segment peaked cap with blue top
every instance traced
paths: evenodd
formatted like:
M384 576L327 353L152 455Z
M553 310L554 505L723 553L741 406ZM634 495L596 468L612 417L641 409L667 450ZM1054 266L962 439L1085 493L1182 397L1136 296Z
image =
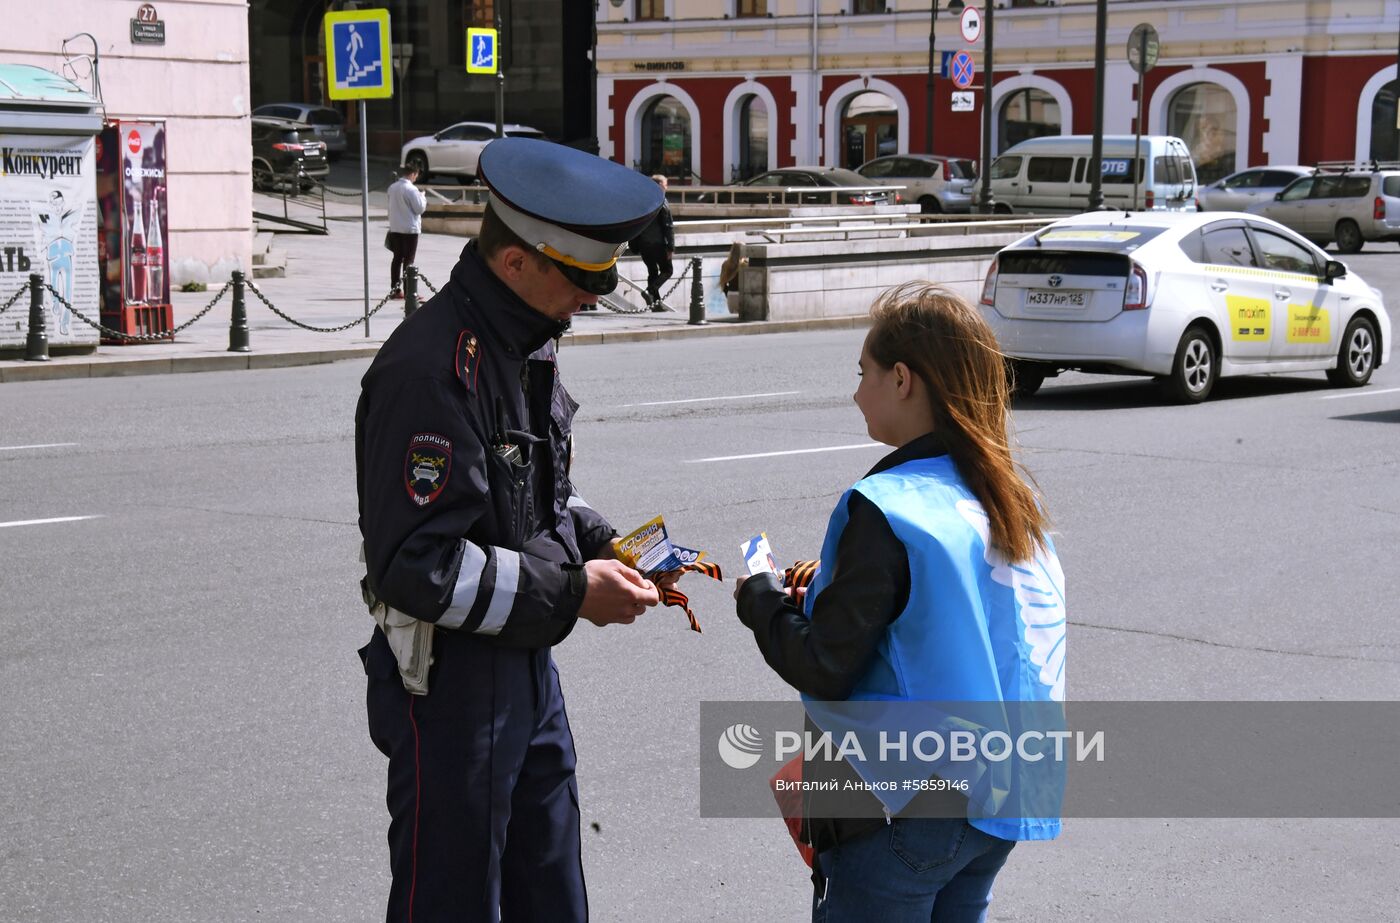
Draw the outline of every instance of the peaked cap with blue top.
M606 295L618 285L616 262L625 245L648 225L664 203L664 193L655 181L626 167L576 149L536 139L509 137L491 141L481 152L477 176L489 187L491 209L512 232L551 260L576 286L592 294Z

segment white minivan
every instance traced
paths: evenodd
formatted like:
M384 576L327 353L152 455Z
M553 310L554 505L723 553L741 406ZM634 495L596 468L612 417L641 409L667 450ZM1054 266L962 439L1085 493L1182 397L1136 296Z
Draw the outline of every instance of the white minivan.
M1088 209L1091 177L1088 170L1092 152L1092 135L1043 136L1016 144L994 160L990 170L990 186L998 212L1078 213ZM1111 209L1139 210L1195 211L1196 174L1187 145L1179 138L1159 135L1142 136L1138 157L1134 157L1134 135L1107 135L1103 136L1102 187L1105 205ZM1134 209L1134 181L1139 173L1141 178Z

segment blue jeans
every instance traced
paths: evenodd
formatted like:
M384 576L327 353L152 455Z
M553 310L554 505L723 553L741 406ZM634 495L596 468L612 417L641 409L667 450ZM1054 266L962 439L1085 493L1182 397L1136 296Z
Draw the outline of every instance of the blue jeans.
M878 920L882 923L979 923L985 919L993 881L1016 843L986 834L961 819L900 818L874 832L842 843L819 854L820 869L826 878L825 892L814 895L812 923L835 923L839 921Z

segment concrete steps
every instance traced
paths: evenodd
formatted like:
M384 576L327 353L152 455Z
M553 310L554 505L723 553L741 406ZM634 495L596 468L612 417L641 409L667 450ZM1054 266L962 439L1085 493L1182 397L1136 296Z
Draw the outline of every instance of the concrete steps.
M275 235L267 232L255 232L254 236L252 256L252 278L284 278L286 274L287 258L285 252L274 249Z

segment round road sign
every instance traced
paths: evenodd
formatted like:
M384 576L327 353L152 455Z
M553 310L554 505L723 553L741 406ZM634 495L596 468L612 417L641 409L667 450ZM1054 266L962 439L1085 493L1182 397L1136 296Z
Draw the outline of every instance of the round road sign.
M980 39L982 32L982 14L978 8L969 6L964 9L960 18L960 27L962 36L967 43L975 43Z
M975 73L974 63L970 54L964 50L960 50L955 54L950 63L950 74L955 86L961 89L965 89L972 85Z
M1135 71L1141 74L1153 69L1158 61L1160 49L1160 40L1156 29L1151 24L1141 23L1134 28L1127 44L1127 53L1128 61Z

